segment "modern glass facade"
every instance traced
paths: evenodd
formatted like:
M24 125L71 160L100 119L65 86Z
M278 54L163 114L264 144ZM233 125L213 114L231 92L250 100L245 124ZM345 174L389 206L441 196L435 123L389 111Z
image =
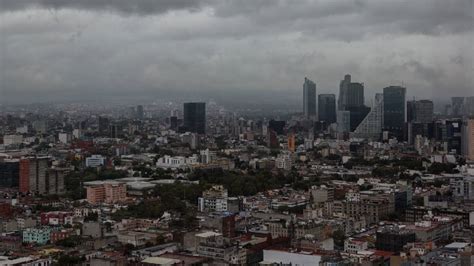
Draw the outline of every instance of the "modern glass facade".
M322 94L318 95L318 111L319 121L324 121L328 124L331 124L336 122L337 121L336 110L336 98L334 94Z
M405 106L406 88L398 86L390 86L383 89L384 115L384 130L390 132L390 134L398 139L403 139L404 134L405 118Z
M206 112L205 103L197 102L193 102L189 103L184 103L184 126L185 130L194 133L205 134L206 130Z
M305 77L304 83L303 86L303 110L305 117L310 118L310 117L314 117L316 114L316 84L312 81Z

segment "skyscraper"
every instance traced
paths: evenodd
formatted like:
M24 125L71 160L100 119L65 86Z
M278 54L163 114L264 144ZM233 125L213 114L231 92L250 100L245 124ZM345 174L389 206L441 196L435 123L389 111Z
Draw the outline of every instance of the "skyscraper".
M348 111L350 116L350 127L348 132L354 131L370 111L370 108L364 105L364 87L363 83L359 83L351 82L351 76L347 74L344 78L340 83L340 92L338 102L338 111Z
M314 117L316 114L316 84L312 81L305 77L303 87L303 108L304 114L306 118Z
M364 85L361 83L357 83L351 82L348 87L347 96L347 100L346 104L347 108L364 106Z
M462 147L462 154L466 159L468 161L474 161L474 118L469 118L471 119L467 119L463 122L462 129L462 141L461 139Z
M384 130L385 130L391 133L391 135L399 139L402 139L404 135L405 115L405 104L406 88L398 86L390 86L383 89L384 115L383 122L384 120Z
M469 96L471 97L466 97L464 103L464 110L466 115L469 116L474 116L474 96Z
M338 111L337 114L337 129L338 133L346 133L350 132L350 112L348 111Z
M19 188L20 192L25 193L29 192L39 194L47 194L47 179L48 163L49 159L46 157L37 158L36 156L32 158L25 158L20 160L19 171Z
M417 101L408 101L407 104L407 122L426 123L431 123L433 120L433 112L434 106L432 101L428 100L419 100Z
M205 103L199 102L191 102L187 103L184 103L184 126L185 130L194 133L205 134L206 130L206 110Z
M142 120L143 120L144 116L144 110L142 105L138 105L136 109L136 111L137 119Z
M362 106L349 106L346 110L350 112L350 132L353 132L360 124L369 113L371 109L371 108L364 105L360 105Z
M105 117L99 116L98 119L98 130L100 134L106 134L108 131L110 123L110 121L109 119Z
M375 97L375 102L368 115L364 119L357 127L352 135L353 136L359 138L364 138L376 140L380 139L382 131L383 121L383 94L378 93Z
M463 115L464 103L464 97L453 97L451 98L452 104L452 115L455 116L461 116Z
M334 94L322 94L318 95L318 111L319 121L324 121L328 124L331 124L336 122L337 121L336 110L336 98Z
M359 107L364 105L364 87L363 83L359 83L351 82L351 76L347 74L344 78L340 83L340 87L338 103L338 110L345 111L352 107Z
M414 100L412 101L407 101L407 121L408 123L412 123L415 122L416 118L416 109L415 105L416 101Z
M340 85L339 95L338 102L338 110L340 111L344 111L346 110L347 96L348 87L351 81L351 76L347 74L348 75L345 75L343 80L341 80Z

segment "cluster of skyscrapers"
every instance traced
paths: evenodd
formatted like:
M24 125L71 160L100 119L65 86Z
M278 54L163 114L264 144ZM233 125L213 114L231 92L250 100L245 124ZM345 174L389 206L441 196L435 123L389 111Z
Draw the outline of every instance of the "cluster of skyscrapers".
M460 138L461 134L462 117L474 115L474 97L453 97L451 104L446 106L446 114L451 120L435 121L433 100L418 100L406 101L406 88L401 86L390 86L383 88L382 93L376 93L375 97L370 106L365 106L364 83L353 82L350 75L345 75L344 79L340 81L339 92L336 106L336 94L319 94L316 98L316 83L305 77L303 87L303 108L304 116L308 119L317 120L328 128L334 129L340 137L345 138L351 137L377 140L395 138L413 143L416 136L419 135L444 140L449 139L448 149L461 150Z
M316 84L307 78L305 78L303 89L303 98L304 114L306 118L316 118L327 125L337 123L337 132L341 134L351 134L356 137L371 138L380 138L384 130L392 136L398 138L402 138L404 133L405 119L405 106L406 88L398 86L390 86L383 89L383 93L377 93L371 108L365 105L364 84L357 82L353 82L350 75L345 75L343 80L340 81L339 94L336 106L336 95L332 94L322 94L318 95L318 104L316 104ZM316 115L316 105L318 111Z

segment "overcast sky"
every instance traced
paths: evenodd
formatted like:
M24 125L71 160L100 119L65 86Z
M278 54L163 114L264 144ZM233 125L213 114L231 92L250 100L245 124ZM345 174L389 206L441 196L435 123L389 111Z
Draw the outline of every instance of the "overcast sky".
M453 96L474 95L474 37L473 0L313 0L282 1L275 0L90 0L0 0L0 103L27 103L36 101L69 99L73 100L104 99L108 97L153 98L182 97L187 99L212 97L238 101L299 101L302 94L302 85L305 75L316 82L318 93L338 93L339 80L347 73L352 74L353 80L365 83L367 99L387 85L405 85L409 97L443 99Z

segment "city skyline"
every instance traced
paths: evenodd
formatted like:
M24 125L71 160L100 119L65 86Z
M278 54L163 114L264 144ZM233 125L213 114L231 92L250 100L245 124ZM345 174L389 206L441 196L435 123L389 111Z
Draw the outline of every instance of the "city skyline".
M419 266L474 265L474 17L474 0L297 0L0 0L0 217L0 265L222 265Z
M365 85L366 101L386 86L397 85L407 87L407 98L432 99L437 103L448 96L468 96L473 89L472 64L472 1L460 0L448 3L444 1L391 2L361 1L346 3L339 1L301 1L296 4L283 1L273 5L268 2L175 1L171 2L151 1L88 1L62 2L1 0L0 15L3 23L0 27L1 104L55 101L78 101L172 97L193 100L216 98L223 101L241 103L265 101L299 103L301 98L300 81L303 76L311 77L318 85L318 93L338 93L338 82L344 73L350 73ZM263 99L270 93L276 97L270 99Z

